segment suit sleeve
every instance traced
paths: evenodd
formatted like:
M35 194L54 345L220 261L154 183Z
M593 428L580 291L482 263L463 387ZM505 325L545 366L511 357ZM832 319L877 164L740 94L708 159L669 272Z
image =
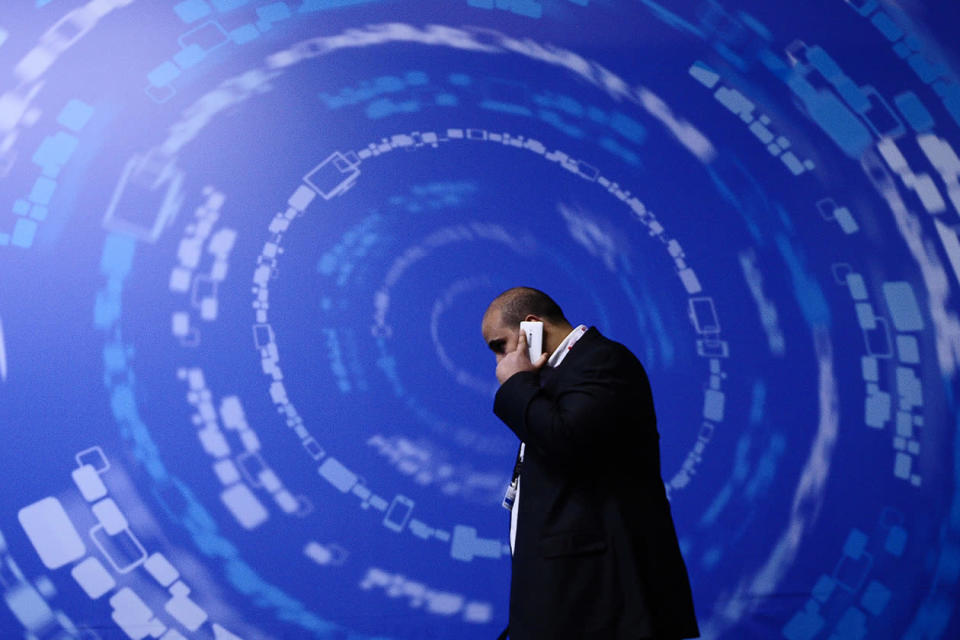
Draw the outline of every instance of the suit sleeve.
M493 410L521 440L541 451L546 457L559 463L572 464L593 460L617 444L624 435L623 430L637 419L650 422L655 431L652 402L646 377L639 364L630 354L614 349L597 349L586 358L553 395L540 387L538 372L521 372L508 379L497 392Z

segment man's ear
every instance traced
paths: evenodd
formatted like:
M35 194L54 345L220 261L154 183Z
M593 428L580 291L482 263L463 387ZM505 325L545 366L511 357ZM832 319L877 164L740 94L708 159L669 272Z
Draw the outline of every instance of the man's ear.
M539 316L532 314L527 314L524 319L524 321L535 321L542 322L542 320Z

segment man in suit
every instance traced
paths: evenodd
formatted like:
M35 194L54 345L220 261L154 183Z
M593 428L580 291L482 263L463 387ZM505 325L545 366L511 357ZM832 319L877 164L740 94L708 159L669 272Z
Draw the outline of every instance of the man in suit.
M596 328L572 327L551 297L536 289L517 287L503 293L491 302L482 320L482 336L496 356L496 375L501 385L495 397L494 412L522 441L513 480L504 505L511 509L512 573L508 632L512 640L674 640L699 636L686 569L680 552L660 472L658 433L649 382L641 364L627 348L602 336ZM543 356L531 363L520 321L543 322Z

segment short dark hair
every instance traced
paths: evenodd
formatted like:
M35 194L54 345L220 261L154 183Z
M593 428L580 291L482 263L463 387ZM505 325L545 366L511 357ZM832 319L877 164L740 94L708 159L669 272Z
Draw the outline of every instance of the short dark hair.
M498 295L490 304L490 308L499 307L501 314L501 321L504 325L511 326L518 325L527 315L532 314L556 324L561 324L567 321L560 307L549 295L535 288L522 286L509 289Z

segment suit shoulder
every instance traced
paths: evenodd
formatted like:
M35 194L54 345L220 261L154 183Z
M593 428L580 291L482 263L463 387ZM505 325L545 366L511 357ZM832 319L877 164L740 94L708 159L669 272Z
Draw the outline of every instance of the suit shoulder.
M586 350L592 358L611 358L627 360L640 364L639 360L631 350L621 343L603 336L599 331L593 328L594 334L589 342L590 348Z

